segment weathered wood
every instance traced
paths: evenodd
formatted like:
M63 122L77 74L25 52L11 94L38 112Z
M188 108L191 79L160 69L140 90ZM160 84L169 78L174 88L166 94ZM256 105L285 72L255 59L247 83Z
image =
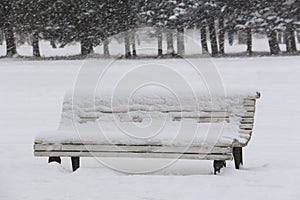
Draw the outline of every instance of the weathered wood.
M211 113L215 113L218 115L222 114L223 117L223 115L227 115L231 112L227 110L215 110L205 109L201 110L193 111L189 109L182 109L174 107L169 108L151 109L149 111L149 108L134 108L136 107L130 108L130 107L125 110L119 110L115 111L109 110L98 110L96 111L92 108L89 109L84 112L86 113L85 115L79 114L79 117L97 117L97 113L108 114L116 114L120 115L121 114L128 115L129 113L131 114L135 112L143 112L148 113L152 111L161 112L161 113L180 114L187 114L194 113L198 115L202 115L206 114L207 115L211 115ZM63 108L63 111L72 110L72 109L71 105L68 109Z
M95 121L99 119L99 117L92 117L80 116L80 120L79 123L83 123Z
M243 124L246 124L249 123L247 124L252 123L250 124L254 123L254 118L244 118L244 116L241 120L242 125Z
M248 112L243 113L243 115L237 115L243 118L254 118L254 112L250 111L246 111Z
M193 119L197 121L197 123L217 123L222 122L226 121L224 122L229 122L229 117L223 117L225 118L221 117L175 117L174 116L173 121L181 121L185 119Z
M244 106L244 108L245 108L247 112L254 112L255 111L255 107L253 106Z
M203 154L214 153L225 154L233 152L230 146L226 147L188 147L160 146L145 146L141 145L137 146L124 145L120 146L116 145L106 145L102 144L90 145L73 145L75 144L63 145L56 144L54 145L41 144L37 144L33 147L35 151L79 151L102 152L137 152L170 153L194 153Z
M231 160L232 158L232 154L192 154L170 153L147 153L125 152L88 152L90 151L85 152L81 152L71 151L67 152L61 151L36 151L35 150L34 155L38 157L58 156L65 157L118 157L139 158L153 158L180 159L189 159L210 160Z
M240 128L239 133L246 134L250 135L252 132L252 130L247 130L241 129Z
M253 124L252 123L250 124L242 124L238 127L240 127L240 129L251 130L253 129Z
M256 100L252 99L245 99L243 103L244 106L255 106Z
M168 115L173 116L173 121L180 121L184 119L194 119L199 123L203 123L210 122L215 123L225 121L229 122L230 113L225 111L210 111L204 110L206 111L194 112L173 112L175 111L170 112L160 111L163 113L168 113ZM144 118L136 117L130 117L128 113L124 112L119 112L117 118L122 122L142 122ZM100 119L99 116L79 116L80 118L80 123L85 123L91 121L95 121ZM112 113L105 113L108 114L114 114ZM139 111L142 112L144 111Z

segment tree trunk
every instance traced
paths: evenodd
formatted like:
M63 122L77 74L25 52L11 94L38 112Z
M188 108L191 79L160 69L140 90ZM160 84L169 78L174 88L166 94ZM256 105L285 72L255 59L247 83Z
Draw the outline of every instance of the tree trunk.
M12 24L9 22L8 21L5 25L4 32L6 43L6 47L7 51L6 56L8 57L12 57L16 55L17 53L15 41L15 37L14 36Z
M291 53L292 51L291 45L291 41L289 31L286 31L284 35L285 38L286 50L287 53Z
M238 32L238 44L247 44L247 37L245 33L241 30L239 31Z
M2 29L0 29L0 45L3 45L3 41L4 39Z
M210 18L208 24L210 37L211 47L211 51L212 49L211 54L212 56L216 56L218 53L218 47L216 33L215 27L214 18Z
M130 40L129 33L126 32L124 38L125 52L125 58L130 58L131 57L130 44Z
M295 34L293 29L288 29L285 34L286 40L285 38L286 44L286 52L291 53L296 52L297 50L296 43Z
M13 29L13 23L14 25L12 18L12 11L11 13L12 6L10 1L5 1L3 2L4 6L4 13L5 17L4 26L4 32L6 43L6 47L7 51L6 56L8 57L12 57L16 55L17 55L17 51L14 34Z
M109 42L108 39L104 40L103 45L104 58L105 57L109 57L110 56L109 47Z
M50 44L52 48L57 48L57 45L56 45L54 40L52 39L50 39Z
M300 43L300 31L297 31L296 36L297 34L297 39L298 41L296 42Z
M82 40L81 43L81 55L85 56L90 54L93 53L93 47L91 43L92 42L90 42L87 40Z
M279 54L280 51L278 42L277 38L276 31L273 30L273 32L272 30L268 37L270 50L271 55L275 55Z
M225 50L224 45L225 38L224 25L224 18L222 17L220 17L219 22L219 48L220 54L224 54L224 48Z
M163 42L162 33L161 31L158 31L157 39L158 45L158 57L162 57L163 53L162 42Z
M185 51L184 38L184 28L178 28L177 31L177 54L182 57L185 55Z
M136 44L135 33L132 33L131 41L132 47L132 56L135 57L137 56L136 49Z
M208 52L207 37L206 24L202 23L200 28L200 32L201 36L200 37L201 39L202 53L203 54L209 53Z
M170 55L174 56L175 55L173 41L173 35L172 30L167 30L166 36L167 38L167 54Z
M293 28L290 32L291 47L292 52L297 52L297 50L295 36L295 34Z
M246 28L247 38L247 54L250 55L252 54L252 37L251 28Z
M33 56L36 57L40 57L39 41L39 37L37 32L36 31L33 35L32 42L33 52Z
M279 32L277 35L278 39L278 41L280 44L284 44L283 36L283 32Z

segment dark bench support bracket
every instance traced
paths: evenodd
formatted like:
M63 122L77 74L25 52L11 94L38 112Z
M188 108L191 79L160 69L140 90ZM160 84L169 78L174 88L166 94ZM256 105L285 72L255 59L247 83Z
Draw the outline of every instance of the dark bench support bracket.
M77 170L80 166L80 157L71 157L71 160L73 172Z
M243 158L242 147L233 147L233 155L235 164L235 168L238 169L240 169L240 165L243 165Z
M48 162L49 163L53 162L57 162L57 163L61 164L61 158L59 157L49 157Z
M214 172L215 176L217 172L220 173L221 168L226 167L226 161L224 160L214 160L213 164L214 170Z

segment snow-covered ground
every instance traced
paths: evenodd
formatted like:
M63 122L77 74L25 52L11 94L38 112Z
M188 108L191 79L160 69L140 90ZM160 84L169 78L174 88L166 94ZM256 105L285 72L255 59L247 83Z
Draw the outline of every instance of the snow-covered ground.
M300 166L299 155L300 136L299 132L300 128L300 78L299 57L263 57L261 58L222 58L213 60L220 72L225 84L235 84L241 86L252 86L259 89L262 95L258 102L253 137L244 152L244 168L238 171L234 169L232 162L228 163L226 168L217 176L212 175L212 161L181 160L169 167L153 174L137 175L130 175L117 172L105 167L94 158L83 158L80 169L74 173L71 172L70 159L64 158L62 165L47 163L47 158L37 158L33 156L33 143L35 136L38 132L56 129L59 123L64 92L72 86L78 70L84 61L24 61L5 59L0 60L0 166L0 200L65 199L132 199L160 200L171 199L241 199L245 200L262 199L294 200L299 199ZM158 159L144 159L110 159L124 168L133 169L140 169L161 161Z

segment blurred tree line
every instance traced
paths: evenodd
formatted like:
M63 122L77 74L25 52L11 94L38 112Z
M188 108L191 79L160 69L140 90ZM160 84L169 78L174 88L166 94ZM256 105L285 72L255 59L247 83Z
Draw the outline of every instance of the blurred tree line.
M247 47L247 53L252 54L252 37L253 33L267 34L271 54L280 54L279 43L282 39L285 44L287 52L292 53L297 51L295 38L300 26L300 0L0 0L0 27L3 31L7 46L7 57L17 55L16 37L24 38L29 37L33 48L33 56L40 57L39 39L49 40L53 48L64 46L73 42L81 42L81 55L93 54L93 47L102 44L104 49L104 54L109 57L109 37L121 33L124 40L125 52L125 58L136 56L135 33L136 28L148 26L154 27L154 35L157 39L158 56L168 55L173 56L184 56L185 49L184 38L184 33L186 29L196 28L200 29L201 44L203 52L209 52L213 56L221 55L225 53L224 43L226 34L231 43L233 33L240 32ZM163 32L166 36L167 50L164 55L162 50ZM177 50L174 49L174 42L177 42Z

